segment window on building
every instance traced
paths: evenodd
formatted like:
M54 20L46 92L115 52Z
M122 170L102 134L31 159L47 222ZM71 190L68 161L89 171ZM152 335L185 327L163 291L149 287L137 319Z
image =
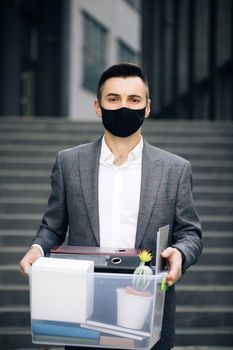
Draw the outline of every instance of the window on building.
M107 30L101 24L86 13L83 13L83 76L83 86L92 92L96 92L99 78L103 71L106 67L107 45Z
M137 10L141 12L142 8L142 0L125 0L128 4Z
M139 59L139 56L137 52L131 48L121 40L118 40L118 58L119 62L127 62L138 63Z

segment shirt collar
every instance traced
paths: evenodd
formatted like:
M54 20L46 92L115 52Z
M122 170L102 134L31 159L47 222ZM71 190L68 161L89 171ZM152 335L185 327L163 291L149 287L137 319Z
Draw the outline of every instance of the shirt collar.
M101 149L100 159L102 162L106 162L110 164L113 164L114 160L114 156L113 154L107 145L105 141L105 139L103 135ZM137 145L136 145L134 149L129 153L128 158L128 162L139 160L141 159L143 146L143 140L142 135L140 141Z

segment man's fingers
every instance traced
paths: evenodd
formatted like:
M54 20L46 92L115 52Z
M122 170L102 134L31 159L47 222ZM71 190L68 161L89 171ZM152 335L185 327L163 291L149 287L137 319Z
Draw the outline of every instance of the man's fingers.
M25 277L28 277L27 269L40 257L42 256L40 251L38 248L34 247L33 247L28 250L28 251L22 259L19 264L20 273Z
M169 286L172 286L176 281L180 279L182 271L182 256L180 252L176 249L171 247L169 247L165 249L161 254L162 257L167 259L168 272L166 280Z
M19 266L20 272L23 276L24 277L28 277L28 275L26 271L28 270L26 269L30 267L30 265L28 265L27 266L22 262L21 264L21 261Z
M168 273L167 277L166 279L169 286L172 286L176 281L180 279L181 275L181 268L178 266L174 266L173 264L173 266Z
M32 262L30 261L28 261L27 253L21 261L20 260L19 266L20 272L23 276L24 277L28 277L28 273L27 272L28 268L32 265Z

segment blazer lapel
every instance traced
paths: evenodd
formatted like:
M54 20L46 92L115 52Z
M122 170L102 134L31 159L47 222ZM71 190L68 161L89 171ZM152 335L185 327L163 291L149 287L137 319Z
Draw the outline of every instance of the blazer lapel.
M79 167L82 189L83 187L83 194L85 201L89 219L97 244L98 245L100 244L99 225L98 199L98 182L99 164L99 160L101 148L101 139L91 145L92 148L84 152L80 152L79 159Z
M135 248L139 248L141 242L147 230L153 207L155 203L160 185L161 180L162 176L163 166L163 161L159 159L156 155L154 148L152 149L150 145L144 140L144 144L142 158L142 170L141 191L139 209L138 221L136 237Z

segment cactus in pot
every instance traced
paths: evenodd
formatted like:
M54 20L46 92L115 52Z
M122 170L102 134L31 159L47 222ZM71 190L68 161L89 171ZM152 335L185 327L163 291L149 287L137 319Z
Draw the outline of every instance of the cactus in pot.
M152 256L150 252L143 250L138 254L140 261L140 265L136 268L132 277L132 285L117 289L118 303L118 319L117 324L124 327L136 329L142 329L144 325L145 321L150 310L150 306L152 302L153 298L153 288L148 288L151 281L151 275L153 274L153 270L149 266L144 265L152 260ZM127 312L128 309L132 312Z
M149 296L150 292L146 290L148 287L150 282L150 278L147 277L153 275L153 271L150 266L149 266L145 264L149 262L153 259L151 253L146 250L142 250L138 255L140 260L140 264L135 270L133 275L132 284L134 286L128 287L130 286L126 287L126 291L127 293L141 296Z

